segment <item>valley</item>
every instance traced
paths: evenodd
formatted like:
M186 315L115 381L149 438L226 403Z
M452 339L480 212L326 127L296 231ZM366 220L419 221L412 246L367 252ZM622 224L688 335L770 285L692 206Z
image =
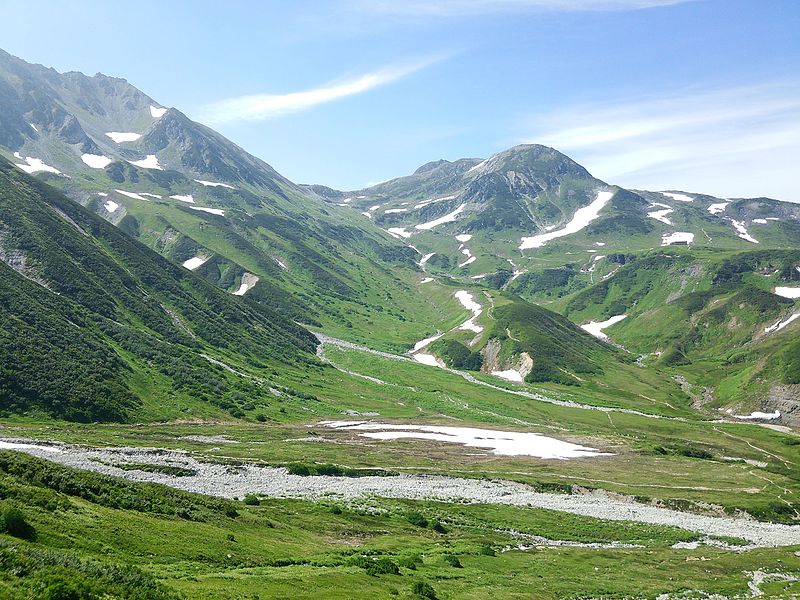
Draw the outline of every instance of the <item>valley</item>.
M515 146L488 157L433 161L406 175L356 191L295 183L216 132L116 78L59 72L0 53L0 326L0 593L10 598L350 598L355 597L520 598L650 598L797 597L800 583L800 205L769 198L721 198L683 190L639 191L603 182L557 149L533 143Z

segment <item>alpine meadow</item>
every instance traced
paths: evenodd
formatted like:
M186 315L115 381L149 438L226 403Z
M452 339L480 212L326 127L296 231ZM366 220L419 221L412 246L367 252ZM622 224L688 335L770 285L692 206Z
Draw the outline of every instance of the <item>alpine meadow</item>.
M3 8L0 49L0 598L14 600L486 599L703 600L800 597L800 36L800 5L791 0L375 0L109 3L37 1Z

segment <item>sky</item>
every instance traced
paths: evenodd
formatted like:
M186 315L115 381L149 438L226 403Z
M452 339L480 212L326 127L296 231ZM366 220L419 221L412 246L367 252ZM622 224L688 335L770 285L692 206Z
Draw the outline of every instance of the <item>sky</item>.
M24 59L58 69L122 76L163 105L176 107L194 119L211 126L294 181L350 190L412 172L421 164L442 158L485 157L520 143L543 143L566 153L603 181L632 188L700 192L723 197L766 196L800 202L800 1L791 0L324 0L206 2L201 0L115 2L82 0L7 2L0 25L0 47Z

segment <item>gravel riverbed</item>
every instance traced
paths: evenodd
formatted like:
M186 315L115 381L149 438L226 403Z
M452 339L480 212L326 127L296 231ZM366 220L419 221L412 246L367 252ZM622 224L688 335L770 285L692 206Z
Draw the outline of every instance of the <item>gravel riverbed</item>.
M153 482L192 492L227 498L240 498L249 493L278 498L318 499L324 497L352 500L374 497L527 506L616 521L628 521L678 527L710 536L731 536L745 539L752 545L762 547L800 545L800 526L759 522L751 519L700 515L647 505L599 492L567 495L537 492L523 484L500 480L483 480L441 476L416 475L345 477L291 475L285 469L253 465L235 466L203 462L185 452L151 448L96 448L56 443L44 444L33 440L0 438L0 449L12 449L71 467L102 473L140 482ZM115 466L126 463L143 463L189 468L195 475L177 477L156 472L121 469Z

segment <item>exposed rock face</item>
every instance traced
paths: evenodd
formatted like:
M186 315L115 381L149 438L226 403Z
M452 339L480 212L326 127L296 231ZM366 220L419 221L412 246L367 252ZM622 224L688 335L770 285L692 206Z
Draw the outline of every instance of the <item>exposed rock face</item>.
M783 424L796 427L800 425L800 384L792 385L776 385L771 388L768 397L764 402L765 410L772 411L777 410L781 412L780 420Z
M533 367L533 361L530 355L526 352L522 352L514 361L504 360L500 360L499 356L502 349L500 341L493 337L480 352L483 357L483 365L481 371L489 373L496 371L501 371L514 370L519 372L523 380L530 373Z

